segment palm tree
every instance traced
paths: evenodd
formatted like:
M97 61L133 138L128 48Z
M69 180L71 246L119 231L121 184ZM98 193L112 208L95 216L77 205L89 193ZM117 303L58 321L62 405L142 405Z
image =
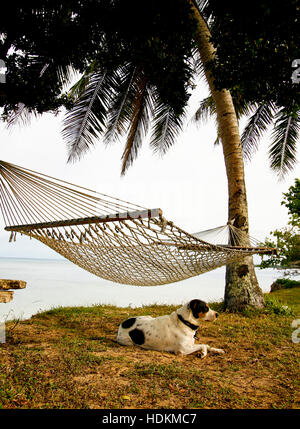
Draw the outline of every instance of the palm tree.
M196 40L206 79L208 83L215 108L218 127L218 136L222 144L226 170L228 185L228 221L233 223L236 227L241 229L244 233L244 241L239 245L250 246L249 234L248 211L244 173L243 155L239 132L238 121L232 98L229 91L224 89L218 91L214 84L214 78L211 72L207 66L215 57L215 50L211 42L211 35L207 24L203 18L195 1L190 0L194 18L196 19L198 30L196 34ZM250 256L240 262L227 265L226 270L225 301L226 307L231 310L240 309L247 305L251 305L258 308L264 305L263 295L258 283L255 273L253 260Z
M196 114L196 118L203 117L209 112L215 114L217 125L217 140L222 144L228 182L228 220L246 233L242 245L249 246L248 209L244 177L243 154L249 157L257 147L258 139L271 123L275 120L273 135L273 141L270 148L271 167L282 175L292 168L296 161L296 142L299 136L300 127L299 112L292 114L270 102L267 103L248 105L241 100L233 100L228 90L217 90L214 84L214 76L207 65L215 59L216 52L211 42L211 36L208 25L203 18L195 0L189 0L198 26L196 38L197 44L206 79L209 86L211 95L201 105ZM263 306L263 297L257 281L252 258L246 258L241 262L226 266L225 305L232 310L240 308L248 304L258 307ZM241 139L239 133L238 120L241 115L249 113L253 113L244 131Z

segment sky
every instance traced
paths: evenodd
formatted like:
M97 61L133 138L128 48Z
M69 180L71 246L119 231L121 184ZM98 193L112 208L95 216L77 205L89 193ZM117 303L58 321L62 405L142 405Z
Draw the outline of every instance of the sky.
M63 113L57 115L45 114L33 120L26 126L16 126L8 130L3 123L0 123L0 159L27 168L149 208L162 208L164 217L191 233L227 224L227 184L222 147L213 145L216 137L215 122L211 120L204 124L196 125L189 120L201 100L209 94L205 84L200 84L190 100L188 119L184 128L173 147L162 157L152 152L146 139L135 163L129 169L125 176L121 176L121 158L124 147L124 141L107 147L103 145L100 138L86 155L77 163L67 164L67 149L61 135ZM260 148L250 162L245 162L245 175L249 214L250 235L259 240L264 240L274 229L284 227L289 219L287 209L281 205L283 195L300 175L299 162L292 172L287 175L284 180L279 181L277 175L269 168L268 151L271 129L260 142ZM50 258L55 259L59 257L55 252L38 242L24 237L18 237L16 242L9 244L9 233L4 231L4 224L0 213L0 257Z

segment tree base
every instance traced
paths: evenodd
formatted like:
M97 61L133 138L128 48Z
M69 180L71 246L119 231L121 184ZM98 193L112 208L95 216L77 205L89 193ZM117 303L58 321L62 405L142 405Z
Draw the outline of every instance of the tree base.
M263 293L258 283L256 276L252 257L247 257L242 262L234 263L226 266L226 281L224 303L226 309L232 312L242 311L249 306L253 308L260 309L265 306Z

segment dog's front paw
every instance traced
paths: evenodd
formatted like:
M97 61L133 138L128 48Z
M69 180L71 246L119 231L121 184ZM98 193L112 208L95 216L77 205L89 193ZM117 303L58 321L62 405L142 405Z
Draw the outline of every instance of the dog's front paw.
M225 351L223 349L211 348L210 347L210 352L218 354L225 354Z
M198 351L197 356L198 356L202 359L206 357L208 352L208 349L206 345L201 345L201 346Z

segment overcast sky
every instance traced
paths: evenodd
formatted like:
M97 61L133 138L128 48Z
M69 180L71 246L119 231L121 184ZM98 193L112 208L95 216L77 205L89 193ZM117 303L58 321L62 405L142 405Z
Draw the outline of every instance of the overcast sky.
M162 209L166 218L189 232L195 232L227 224L227 182L221 146L213 146L216 135L214 120L204 125L196 126L188 121L177 142L163 158L153 154L146 140L137 160L124 177L120 177L122 151L125 143L117 143L107 148L102 145L101 140L76 164L67 164L67 152L65 144L61 137L62 115L56 116L45 114L41 118L32 120L31 125L24 127L16 127L8 131L2 122L0 126L1 145L0 150L0 159L120 198L145 207ZM262 241L272 230L286 225L288 217L286 208L281 206L282 196L300 175L299 163L284 181L278 181L277 175L270 170L267 157L270 132L261 142L260 150L254 155L252 161L244 163L249 211L250 235ZM21 236L15 243L8 243L9 233L3 231L4 225L2 217L0 223L0 257L27 257L58 258L57 254L36 241ZM191 98L190 113L194 112L199 101L208 95L206 87L202 84Z

